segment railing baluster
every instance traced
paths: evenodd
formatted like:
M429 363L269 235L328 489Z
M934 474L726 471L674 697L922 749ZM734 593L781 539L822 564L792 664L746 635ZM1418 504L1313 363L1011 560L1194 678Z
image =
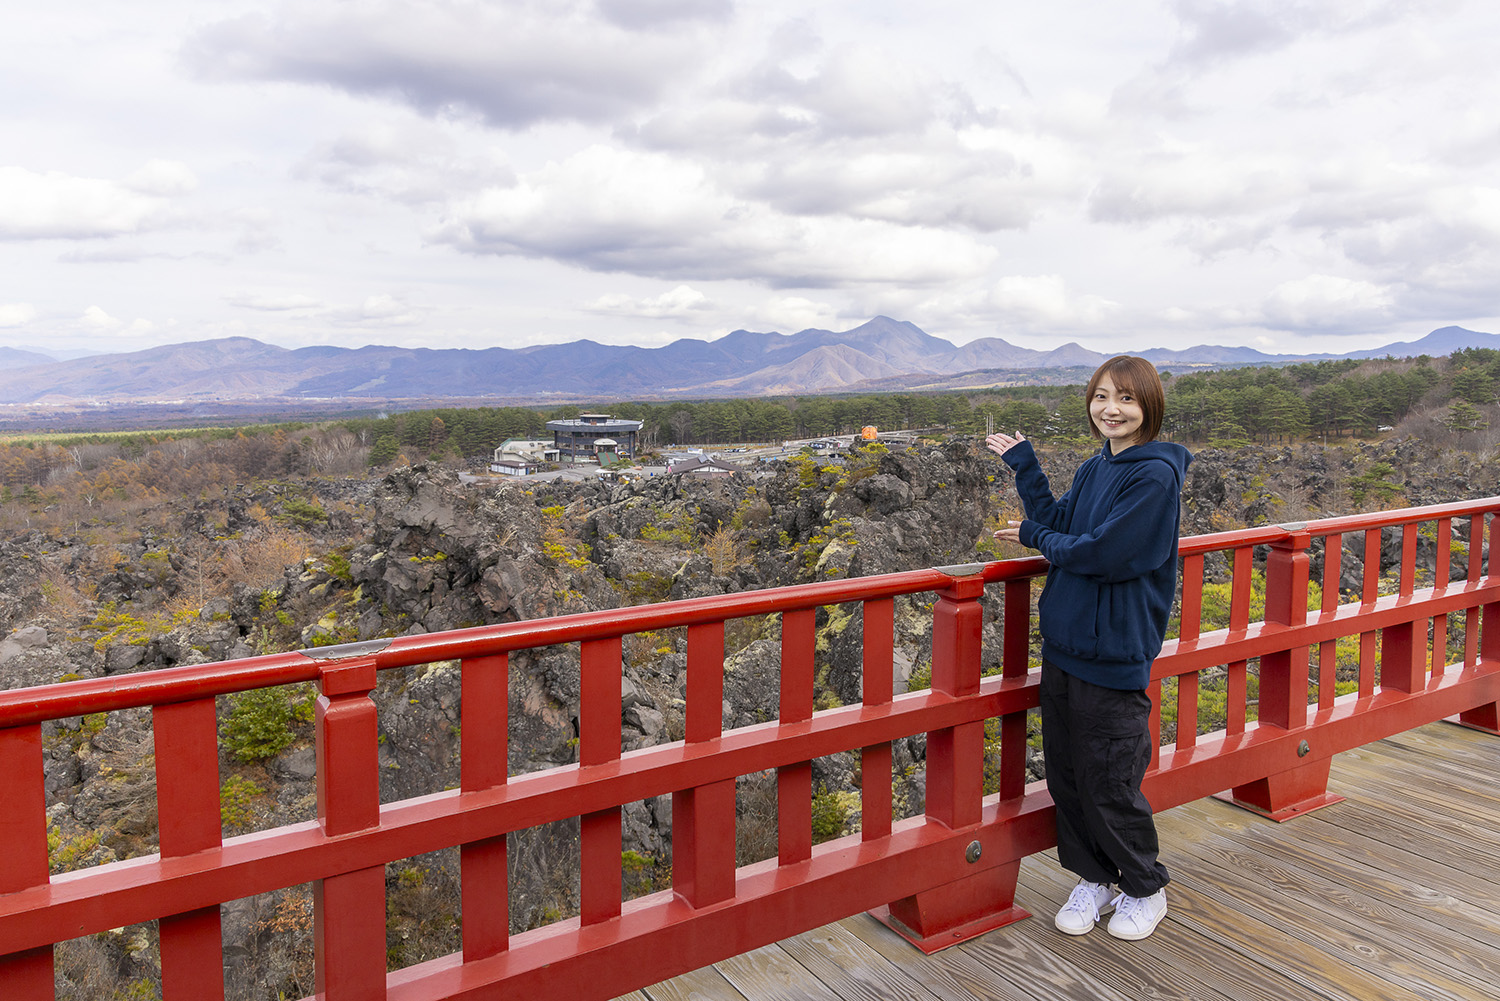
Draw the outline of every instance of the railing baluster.
M1026 678L1030 671L1030 578L1021 578L1005 581L1003 594L1004 626L1002 660L1002 676L1007 679ZM1025 792L1027 745L1027 713L1023 711L1004 715L1001 719L1001 770L999 794L1002 800L1016 799Z
M1375 602L1379 595L1379 586L1382 540L1382 529L1376 528L1365 531L1364 559L1361 604L1369 605ZM1376 674L1376 634L1372 631L1360 633L1358 698L1366 698L1373 694Z
M1477 514L1470 517L1469 526L1466 580L1471 584L1476 584L1480 579L1484 532L1484 514ZM1466 668L1471 668L1477 664L1479 646L1479 607L1471 606L1465 609L1465 655L1464 664Z
M1341 585L1343 541L1343 534L1331 534L1324 537L1324 551L1322 589L1320 612L1324 615L1335 613L1341 601L1340 589ZM1317 680L1318 690L1318 709L1324 710L1332 707L1337 695L1337 639L1331 639L1319 643Z
M894 604L891 598L864 601L862 611L863 647L862 698L865 706L888 705L892 699L894 679ZM863 748L861 752L861 779L862 839L866 841L888 837L892 829L892 745L887 742Z
M378 740L377 710L369 695L376 685L376 665L372 659L323 664L320 695L316 704L318 814L326 836L335 836L376 827L379 821ZM386 908L384 868L381 864L328 876L314 883L315 988L328 1001L369 1001L386 997Z
M1380 689L1410 693L1421 690L1426 680L1427 644L1427 627L1424 619L1418 632L1418 623L1404 622L1381 629L1380 646ZM1417 544L1417 523L1408 523L1402 527L1401 563L1399 569L1399 597L1409 598L1414 590Z
M0 855L5 861L0 867L0 895L48 884L49 870L41 725L32 724L0 729L0 776L4 776L6 801L0 812ZM54 1001L53 946L48 945L0 956L0 979L6 1001Z
M782 614L779 720L783 725L804 722L812 717L815 668L814 663L816 608L789 611ZM811 823L812 769L810 760L779 767L777 779L778 841L778 861L783 865L804 861L811 856L812 842Z
M1500 660L1500 601L1483 605L1479 612L1479 639L1477 657L1489 663ZM1500 734L1500 702L1488 702L1459 713L1458 721L1462 724L1494 734ZM1496 531L1500 529L1500 519L1490 520L1487 544L1487 556L1484 560L1486 582L1492 584L1500 577L1500 567L1496 566L1494 547ZM1482 545L1485 541L1484 516L1479 514L1473 521L1475 535ZM1471 579L1475 578L1484 548L1477 548L1471 551Z
M619 761L621 750L622 674L622 640L618 637L583 642L580 654L581 686L579 762L583 768ZM621 807L617 805L581 816L581 920L586 926L620 916L622 903L622 852Z
M1197 741L1199 676L1195 671L1177 677L1177 729L1175 747L1185 750L1195 745Z
M1245 630L1248 625L1250 600L1252 593L1252 566L1253 550L1248 547L1237 547L1234 552L1231 591L1229 630L1233 633ZM1226 732L1232 736L1245 732L1248 704L1247 661L1241 660L1228 664L1226 671Z
M1182 558L1182 596L1180 606L1178 637L1180 642L1197 641L1201 632L1201 621L1203 578L1203 554L1194 554ZM1177 731L1175 745L1178 749L1185 749L1195 745L1197 737L1199 674L1194 672L1177 677ZM1159 750L1155 750L1153 761L1153 767L1159 758Z
M1445 592L1448 588L1451 569L1451 548L1452 518L1437 518L1436 527L1436 547L1433 585L1436 592ZM1431 655L1429 668L1433 676L1440 676L1445 673L1447 662L1447 613L1432 616L1431 623Z
M508 772L508 654L465 659L461 677L460 784L462 792L476 792L507 784ZM508 872L508 842L505 834L460 846L463 956L467 963L506 951L509 938Z
M1183 558L1182 573L1182 596L1180 609L1178 637L1180 641L1198 640L1201 630L1203 575L1204 558L1202 554L1193 554Z
M189 855L222 844L222 833L215 699L210 698L153 706L152 729L155 750L160 849L161 858ZM167 1001L210 1001L224 998L223 954L220 909L217 905L159 919L159 930L163 998Z
M673 792L673 884L676 895L691 907L703 907L735 896L735 782L732 778ZM712 622L688 626L686 742L693 743L714 740L722 734L724 622Z

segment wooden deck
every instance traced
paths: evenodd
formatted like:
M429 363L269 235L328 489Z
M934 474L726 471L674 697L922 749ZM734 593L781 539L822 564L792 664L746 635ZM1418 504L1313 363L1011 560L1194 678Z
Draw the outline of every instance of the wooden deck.
M1494 999L1500 991L1500 738L1439 722L1337 757L1330 787L1347 801L1280 825L1208 798L1158 815L1164 861L1173 873L1169 915L1151 938L1135 943L1116 941L1101 926L1085 938L1071 938L1056 932L1050 919L1074 883L1049 853L1024 863L1017 902L1037 915L928 958L867 915L856 916L626 996L622 1001L990 1001L1193 999L1232 1001Z

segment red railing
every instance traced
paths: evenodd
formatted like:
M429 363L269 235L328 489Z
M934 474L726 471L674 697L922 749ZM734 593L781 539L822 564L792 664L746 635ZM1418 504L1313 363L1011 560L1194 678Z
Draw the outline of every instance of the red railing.
M53 943L157 919L165 1001L224 997L220 903L311 882L315 888L316 991L329 1000L529 997L607 998L870 908L929 951L1025 915L1013 902L1020 860L1053 844L1052 806L1043 786L1025 783L1026 713L1038 703L1030 640L1033 580L1046 569L1038 557L798 586L0 692L0 767L6 802L0 817L0 975L7 1001L53 998ZM1152 689L1159 729L1164 686L1175 689L1176 740L1160 750L1145 787L1158 809L1217 792L1279 818L1322 805L1333 754L1444 716L1496 732L1500 681L1500 580L1483 554L1486 518L1500 511L1500 497L1468 502L1183 539L1181 627L1155 664ZM145 706L152 708L161 853L49 877L41 725L46 721ZM321 687L316 712L318 820L222 839L215 697L254 688L313 680ZM384 805L379 800L375 687L379 670L461 659L461 787ZM508 654L565 643L581 644L579 764L507 776ZM387 973L385 864L461 845L462 952ZM636 632L687 628L686 740L621 753L622 639ZM580 820L580 915L512 936L507 893L507 834L572 817ZM722 732L726 620L781 615L780 719ZM814 713L815 617L820 605L862 604L864 702ZM670 793L673 805L672 889L622 902L622 806ZM811 762L852 749L862 754L862 831L813 846ZM932 689L893 696L893 600L933 591ZM778 857L735 868L736 777L777 770ZM926 814L892 822L891 741L926 733ZM1003 633L999 675L982 677L982 596L997 585ZM1227 626L1204 632L1205 561L1221 562L1230 579ZM1213 733L1198 733L1200 675L1223 671L1227 722ZM1365 548L1359 600L1340 604L1337 583L1349 537ZM1338 639L1359 636L1355 689L1339 696L1334 671ZM1386 533L1400 540L1399 576L1381 594L1380 553ZM1320 552L1325 584L1318 607L1308 610L1310 558ZM1463 615L1464 655L1448 664L1448 616ZM1467 576L1450 581L1455 530L1467 543ZM1432 582L1418 580L1417 551L1425 535L1436 567ZM985 757L998 742L998 791L984 795ZM1256 579L1264 575L1264 618L1251 621Z

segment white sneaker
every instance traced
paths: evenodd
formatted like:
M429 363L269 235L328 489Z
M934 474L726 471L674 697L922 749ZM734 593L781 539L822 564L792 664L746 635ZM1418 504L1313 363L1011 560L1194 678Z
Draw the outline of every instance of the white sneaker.
M1076 936L1086 934L1092 930L1102 914L1110 908L1112 891L1109 885L1080 880L1071 893L1067 901L1055 916L1055 926L1063 933Z
M1123 893L1110 902L1117 908L1107 927L1109 934L1123 940L1139 940L1149 937L1167 913L1167 903L1164 888L1147 897L1133 897Z

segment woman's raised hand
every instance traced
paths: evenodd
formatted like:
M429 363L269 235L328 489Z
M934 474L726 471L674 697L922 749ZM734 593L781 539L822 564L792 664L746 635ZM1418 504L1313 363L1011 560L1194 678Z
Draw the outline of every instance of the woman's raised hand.
M1002 432L997 432L990 435L984 440L988 449L998 455L1002 455L1007 451L1026 439L1022 433L1017 431L1013 437Z

